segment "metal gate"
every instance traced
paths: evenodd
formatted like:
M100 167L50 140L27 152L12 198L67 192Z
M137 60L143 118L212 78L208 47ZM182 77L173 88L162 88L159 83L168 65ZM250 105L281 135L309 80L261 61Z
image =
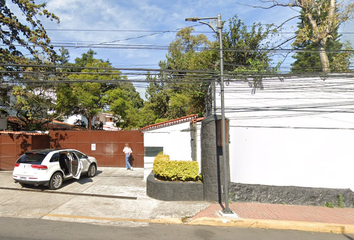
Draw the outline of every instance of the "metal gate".
M133 151L131 160L134 167L144 167L144 146L143 133L140 131L50 131L50 148L73 148L81 151L88 155L95 157L97 159L99 166L114 167L125 167L125 156L123 152L124 144L128 142Z
M131 162L134 167L144 167L144 146L143 133L140 131L50 131L49 136L46 134L16 133L0 133L0 170L12 170L15 162L19 156L27 151L35 149L52 148L69 148L76 149L96 158L100 167L125 167L125 157L123 152L124 144L128 142L133 151L131 159Z

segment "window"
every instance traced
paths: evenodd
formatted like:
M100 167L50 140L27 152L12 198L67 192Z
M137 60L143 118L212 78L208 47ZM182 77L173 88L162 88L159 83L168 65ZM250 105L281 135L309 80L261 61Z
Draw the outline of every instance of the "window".
M53 154L53 156L51 158L50 162L59 162L59 153L57 153Z
M23 155L17 160L17 163L22 163L37 164L41 164L43 160L46 156L45 154L29 153L27 153Z
M78 151L74 151L74 153L81 159L86 158L88 157L84 154Z
M163 147L145 147L145 156L148 157L155 157L161 152L163 152Z

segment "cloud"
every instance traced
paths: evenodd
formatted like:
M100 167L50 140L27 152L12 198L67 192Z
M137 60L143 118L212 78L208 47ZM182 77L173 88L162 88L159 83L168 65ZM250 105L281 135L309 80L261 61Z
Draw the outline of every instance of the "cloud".
M175 38L176 31L184 27L193 26L197 32L205 32L208 36L212 36L212 30L204 25L194 26L198 23L185 22L186 17L215 17L219 12L226 23L225 27L229 27L227 21L236 15L249 27L255 22L260 22L264 24L280 24L285 20L298 13L288 8L276 8L267 10L244 6L248 4L254 6L262 4L259 0L177 0L173 1L159 0L131 0L127 1L107 0L48 0L47 7L61 19L60 25L45 21L45 27L52 29L74 29L78 31L48 31L53 42L59 45L87 45L103 43L150 45L163 46L167 47ZM158 61L165 59L168 50L131 49L95 49L98 58L108 59L118 67L122 64L132 66L155 63L157 68ZM88 48L79 49L69 48L71 56L80 56L83 52L87 52ZM295 30L290 27L296 27L297 19L286 25L285 31L290 32ZM112 30L98 32L92 30ZM352 29L349 24L345 28Z

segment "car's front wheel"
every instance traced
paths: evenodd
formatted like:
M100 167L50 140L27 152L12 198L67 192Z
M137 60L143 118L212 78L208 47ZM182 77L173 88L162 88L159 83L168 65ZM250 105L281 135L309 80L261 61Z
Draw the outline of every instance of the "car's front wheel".
M57 173L54 173L50 180L49 184L49 188L53 190L59 189L62 185L63 181L63 177L61 173L59 172L55 172Z
M88 178L89 176L90 178L95 176L96 174L97 169L95 164L91 164L89 167L87 174Z

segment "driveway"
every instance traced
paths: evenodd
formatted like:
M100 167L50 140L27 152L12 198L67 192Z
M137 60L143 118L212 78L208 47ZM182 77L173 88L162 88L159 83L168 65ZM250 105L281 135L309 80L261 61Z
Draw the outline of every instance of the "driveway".
M170 222L180 221L181 219L193 216L210 205L210 203L202 202L190 202L178 201L168 202L152 199L146 195L146 185L143 177L144 173L144 169L134 169L134 171L130 171L123 168L113 168L106 167L98 169L97 175L93 178L82 178L78 180L72 180L66 181L60 189L53 191L45 187L23 187L12 180L12 171L0 171L0 216L5 217L35 218L67 221L101 223L118 224L145 224L151 222Z

